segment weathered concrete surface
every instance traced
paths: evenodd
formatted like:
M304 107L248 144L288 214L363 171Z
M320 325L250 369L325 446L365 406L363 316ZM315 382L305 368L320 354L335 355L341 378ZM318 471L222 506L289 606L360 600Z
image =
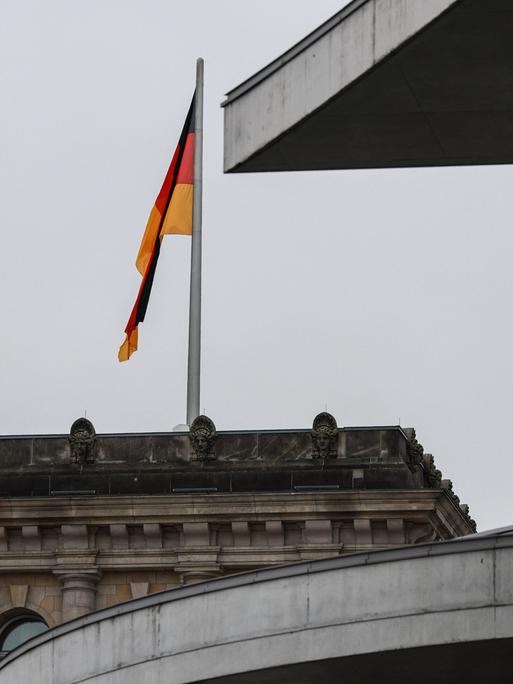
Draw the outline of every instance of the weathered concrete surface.
M513 5L509 0L356 0L285 54L229 93L225 105L225 171L261 171L513 163Z
M235 682L308 682L313 674L329 682L374 682L371 663L380 663L380 680L391 681L389 677L401 662L405 667L397 681L407 681L403 673L414 672L417 684L432 682L433 664L447 664L446 669L435 668L437 682L511 682L511 661L509 655L513 640L513 528L504 533L483 535L426 546L378 552L275 568L205 583L148 597L88 616L49 631L13 652L0 666L0 683L32 684L36 672L39 684L156 684L164 681L170 684L214 680L220 684L235 676Z

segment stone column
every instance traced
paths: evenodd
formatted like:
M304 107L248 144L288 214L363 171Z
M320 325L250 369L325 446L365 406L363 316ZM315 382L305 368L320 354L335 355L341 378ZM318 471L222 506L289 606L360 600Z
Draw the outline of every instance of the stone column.
M100 572L96 569L89 570L64 570L55 572L62 584L62 618L63 622L73 619L92 612L96 607L96 586L100 576Z

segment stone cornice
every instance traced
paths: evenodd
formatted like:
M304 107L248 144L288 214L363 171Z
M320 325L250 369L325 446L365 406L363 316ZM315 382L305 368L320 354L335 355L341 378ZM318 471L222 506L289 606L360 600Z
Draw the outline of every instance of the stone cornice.
M244 520L247 515L276 512L282 513L309 510L315 512L325 507L353 511L355 506L364 510L369 510L376 506L395 511L399 502L406 508L416 508L421 503L426 506L445 497L443 490L427 489L414 490L345 490L325 492L266 492L219 494L124 496L113 497L105 496L95 496L8 498L0 498L0 519L5 520L17 520L25 516L29 518L41 513L49 518L73 518L77 520L82 516L115 519L120 516L125 520L126 516L146 518L158 509L165 508L167 517L176 516L178 520L201 516L215 511L218 515L224 511L232 518L239 512ZM160 520L161 514L159 509L158 515Z
M0 504L1 536L3 548L0 552L0 572L22 572L97 567L104 571L187 569L225 568L229 572L243 569L336 555L353 551L449 538L468 534L472 529L447 492L442 490L401 491L341 491L337 492L232 494L154 497L86 497L60 501L52 498L4 500Z

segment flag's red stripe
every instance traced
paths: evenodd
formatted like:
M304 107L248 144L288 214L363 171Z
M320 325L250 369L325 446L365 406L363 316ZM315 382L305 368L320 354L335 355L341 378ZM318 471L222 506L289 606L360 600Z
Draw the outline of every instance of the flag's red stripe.
M194 176L194 133L188 133L186 140L183 155L177 175L176 184L192 184Z
M147 278L154 260L155 248L154 248L150 259L147 266L145 273L141 282L137 297L134 305L129 319L125 329L126 334L130 336L131 332L137 327L138 323L137 316L140 302Z
M155 204L161 215L163 217L170 198L170 195L175 183L176 166L180 156L180 142L177 146L167 173L160 192L155 202Z

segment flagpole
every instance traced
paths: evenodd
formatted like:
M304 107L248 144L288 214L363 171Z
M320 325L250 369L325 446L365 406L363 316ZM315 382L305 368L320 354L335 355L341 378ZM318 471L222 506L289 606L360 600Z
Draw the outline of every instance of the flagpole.
M187 391L187 423L190 427L193 420L199 415L200 399L201 325L201 277L202 255L202 169L203 137L203 101L204 79L204 59L198 58L196 66L196 74L194 160L193 211L193 218L191 250L190 298L189 321L188 370Z

